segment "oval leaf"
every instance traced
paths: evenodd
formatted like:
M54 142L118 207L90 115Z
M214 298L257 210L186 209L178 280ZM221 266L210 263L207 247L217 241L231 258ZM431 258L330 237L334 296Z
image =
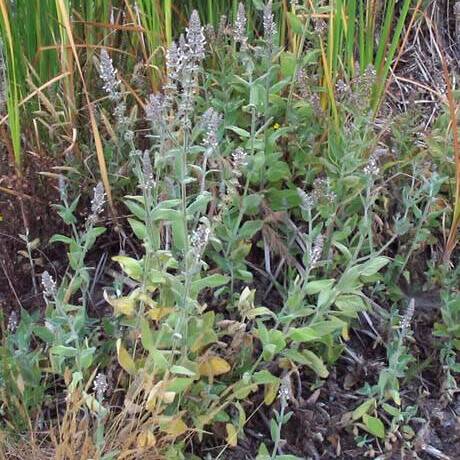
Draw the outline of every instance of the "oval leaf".
M131 356L121 343L121 339L118 339L116 345L117 351L118 361L120 365L128 374L133 375L136 373L136 366L134 361Z
M385 430L383 422L379 419L375 417L365 414L364 413L363 420L366 431L379 438L384 439L385 437Z
M204 360L200 363L199 368L199 372L201 376L212 377L224 374L230 371L231 367L227 361L222 358L215 356Z

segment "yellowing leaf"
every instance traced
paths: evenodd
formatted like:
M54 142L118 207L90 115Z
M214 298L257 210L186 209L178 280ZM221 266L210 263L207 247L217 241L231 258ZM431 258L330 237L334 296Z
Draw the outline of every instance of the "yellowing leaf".
M96 414L101 415L106 415L107 411L107 409L93 396L85 392L83 392L82 397L83 395L83 399L89 410Z
M131 375L135 374L137 369L134 361L126 349L121 345L121 339L118 339L116 344L118 360L119 363L122 368Z
M265 307L258 307L250 309L245 313L246 318L252 320L257 317L260 316L266 315L275 316L273 312L267 308Z
M217 341L217 337L215 333L212 329L207 329L209 330L204 330L196 339L191 346L190 349L193 353L198 352L202 349L207 345L216 341Z
M23 394L25 389L25 385L24 380L21 374L19 373L17 378L16 381L17 386L21 394Z
M115 298L110 298L106 292L107 291L103 291L103 296L107 303L108 303L113 307L115 315L125 315L131 317L134 315L136 303L136 297L131 295L130 296Z
M137 446L140 448L147 448L154 447L156 444L156 439L154 435L151 431L147 430L145 430L138 435L137 440Z
M168 307L161 307L157 308L153 308L147 312L150 319L157 321L161 320L162 318L166 316L170 313L174 311L174 308Z
M151 412L155 412L156 409L157 399L155 395L151 395L148 399L145 406L146 410L150 411Z
M365 401L353 411L352 416L352 420L355 421L362 418L363 416L376 407L376 399L372 398Z
M342 330L342 336L345 341L348 341L350 339L349 335L348 324L345 324Z
M150 296L143 293L140 293L138 296L139 300L143 302L147 305L152 308L156 308L158 304L157 303L157 302L150 297Z
M239 304L252 304L255 296L255 289L253 290L246 286L240 295Z
M231 447L236 447L237 445L237 432L233 424L227 423L226 426L227 435L226 439L228 443Z
M271 405L277 396L278 389L279 387L279 380L278 382L266 384L264 390L264 403L267 405Z
M171 391L166 391L162 393L161 397L163 402L164 402L167 404L169 404L173 402L175 398L176 394L175 392Z
M177 418L177 419L171 421L168 425L165 430L166 433L172 436L177 437L186 432L188 428L181 418Z
M163 381L159 381L150 390L146 404L146 409L153 412L154 411L159 397L161 398L161 393L163 390Z
M222 358L215 356L209 358L205 358L199 365L199 372L201 376L212 377L224 374L230 371L231 367L227 361Z
M167 383L162 380L156 383L150 390L146 404L146 409L150 411L154 412L158 401L168 404L172 403L175 400L176 392L171 390L167 391L165 389Z

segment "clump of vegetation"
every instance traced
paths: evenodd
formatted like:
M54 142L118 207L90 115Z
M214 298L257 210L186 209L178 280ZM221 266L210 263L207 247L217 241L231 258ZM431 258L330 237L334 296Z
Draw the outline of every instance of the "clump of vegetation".
M42 243L28 222L23 188L17 193L25 228L18 257L25 261L35 297L26 309L13 287L19 307L3 309L0 354L0 452L7 457L120 459L135 458L197 459L254 458L261 460L409 456L426 454L444 458L453 445L439 446L430 422L447 430L449 407L457 411L459 330L458 255L451 235L457 231L459 167L455 117L446 115L456 100L448 83L448 106L421 142L417 116L388 116L387 90L411 30L402 39L405 24L414 22L421 4L388 2L383 11L376 11L374 3L327 5L323 2L292 2L288 9L271 1L233 4L232 21L222 16L218 28L203 26L198 10L191 10L186 28L173 39L170 1L162 9L166 45L163 55L155 31L161 17L143 1L121 12L135 22L147 60L135 64L114 58L129 45L103 42L94 53L91 34L86 37L87 69L98 83L85 78L66 3L58 0L49 11L60 19L63 70L77 69L90 123L83 122L72 87L58 77L33 91L43 105L34 119L37 148L71 142L64 157L42 174L55 184L52 236ZM6 58L6 74L11 157L20 178L23 172L19 118L19 77L11 47ZM7 5L1 2L5 43L18 45L11 34ZM112 5L111 23L116 31L122 14ZM208 18L217 23L216 11L209 7ZM29 85L40 75L31 67ZM430 153L449 145L445 156ZM89 27L97 8L86 16ZM71 102L65 114L56 108Z

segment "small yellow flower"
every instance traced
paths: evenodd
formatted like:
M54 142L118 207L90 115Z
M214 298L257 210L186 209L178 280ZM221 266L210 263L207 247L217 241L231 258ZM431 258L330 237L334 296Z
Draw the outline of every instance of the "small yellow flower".
M279 123L275 123L273 126L273 130L274 129L276 130L280 128L280 124Z

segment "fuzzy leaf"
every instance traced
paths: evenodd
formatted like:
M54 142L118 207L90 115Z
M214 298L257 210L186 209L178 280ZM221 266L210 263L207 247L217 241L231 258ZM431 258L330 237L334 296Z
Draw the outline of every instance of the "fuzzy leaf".
M237 431L232 423L227 423L226 426L227 435L226 439L228 444L232 447L236 447L237 443Z
M299 35L303 33L303 25L301 21L294 13L288 12L287 11L287 15L290 26L292 30L295 34L299 34Z
M124 315L131 318L134 314L137 301L136 296L131 295L129 296L114 298L109 297L105 289L103 292L103 296L106 302L113 307L115 316Z
M352 412L352 420L355 421L360 419L368 412L372 409L375 408L376 402L374 398L371 398L365 401Z
M209 358L205 358L199 365L199 372L201 376L213 377L227 373L231 370L230 364L222 358L214 356Z
M146 212L145 210L142 206L135 202L131 200L127 200L126 199L125 204L128 208L139 220L144 221L145 221L146 217Z
M183 250L185 247L185 243L187 236L185 233L184 228L183 222L179 219L175 219L177 220L171 221L171 227L174 243L175 248L179 250Z
M147 449L155 446L156 444L156 439L153 433L149 430L143 430L137 437L137 447L141 449Z
M238 237L241 239L250 239L262 228L263 224L264 223L260 220L254 220L250 221L246 221L241 227L238 233Z
M55 337L54 333L50 331L51 330L46 327L37 325L33 325L33 333L46 343L49 344L53 343Z
M154 349L150 349L149 352L149 356L152 360L155 366L158 370L163 370L167 369L170 365L167 359L161 351Z
M365 414L363 416L363 420L365 427L366 431L379 438L384 439L385 437L385 428L383 422L378 418Z
M360 267L360 275L368 277L373 275L375 274L382 268L389 263L390 259L386 257L382 256L380 256L372 259L367 262Z
M155 221L159 220L164 221L178 221L182 218L181 214L178 210L167 208L160 208L155 210L152 214L152 219Z
M304 342L311 342L317 340L321 337L312 327L307 326L300 328L292 328L289 330L288 337L292 339L295 342L303 343Z
M264 443L261 443L259 447L258 454L256 458L256 460L270 460L271 458L271 456L267 448Z
M50 244L57 242L62 242L60 243L68 244L72 243L73 239L60 234L56 234L52 236L49 241Z
M278 182L290 176L290 169L287 163L280 161L271 162L267 172L267 177L268 181L273 183Z
M279 382L279 378L270 373L268 370L262 370L253 374L253 379L254 383L261 384L273 384Z
M272 316L276 318L276 315L270 310L266 307L257 307L253 308L248 310L249 311L244 312L244 316L248 319L252 320L259 316L268 315Z
M302 460L301 458L290 454L284 454L282 455L278 455L276 456L276 460Z
M264 404L268 406L272 404L275 400L277 396L279 387L280 385L279 380L278 382L270 383L265 385L264 388Z
M188 376L190 377L194 377L196 376L195 372L183 366L175 365L173 365L170 370L170 372L175 374Z
M247 131L241 128L234 126L229 126L226 128L234 132L240 136L241 137L245 138L249 138L250 137L250 133Z
M229 282L230 278L224 275L220 274L214 274L192 282L192 288L191 286L192 295L198 295L203 289L208 288L215 288L226 284Z
M327 378L329 374L328 370L324 364L323 360L314 353L309 350L304 350L301 352L294 350L289 350L285 352L285 356L290 359L300 364L305 365L311 368L319 377L323 378Z
M71 347L62 345L57 345L50 348L50 353L57 356L68 357L75 357L77 354L77 350L75 347Z
M250 194L243 198L242 206L246 214L258 213L260 205L262 201L262 195L258 194Z
M142 267L140 261L126 256L116 256L111 259L119 263L124 272L130 277L138 281L140 281L142 277Z
M351 294L345 295L339 295L335 301L335 305L340 309L343 314L352 318L356 318L358 313L366 310L366 305L363 299L359 295Z
M193 384L194 380L193 378L177 377L179 378L175 378L168 382L166 389L167 390L171 392L180 393L184 392L186 390Z
M145 224L137 220L132 218L128 218L128 221L133 231L137 238L141 240L145 240L147 235L147 232Z
M149 310L147 314L150 319L157 321L161 320L164 317L168 315L175 310L171 307L160 307L158 308L153 308Z
M339 318L334 317L330 317L330 319L318 322L311 325L317 335L321 337L325 336L329 334L332 334L337 331L342 330L347 323Z
M250 104L256 107L256 108L259 113L263 113L265 109L266 95L266 91L265 87L261 84L257 83L253 83L250 88Z
M322 359L314 353L309 350L303 350L302 352L303 356L307 359L308 363L305 364L316 372L320 378L328 378L329 373Z
M141 338L142 346L147 350L152 350L155 348L155 344L152 332L149 325L148 321L144 318L142 318L140 322L141 330Z
M134 361L131 356L121 343L121 339L118 339L116 345L117 351L118 361L120 365L128 374L133 375L136 373L136 366Z
M166 433L172 436L177 437L181 435L186 432L188 428L186 424L183 422L182 418L176 418L169 423L165 429Z
M305 288L305 292L309 295L312 295L320 293L321 291L328 290L333 286L335 279L325 279L323 280L317 280L309 282L307 284Z
M207 191L204 191L197 196L194 202L189 205L187 209L187 213L189 214L200 213L204 213L212 197L211 193Z
M293 76L296 66L296 60L297 62L296 56L292 53L287 51L280 54L281 72L284 78Z

